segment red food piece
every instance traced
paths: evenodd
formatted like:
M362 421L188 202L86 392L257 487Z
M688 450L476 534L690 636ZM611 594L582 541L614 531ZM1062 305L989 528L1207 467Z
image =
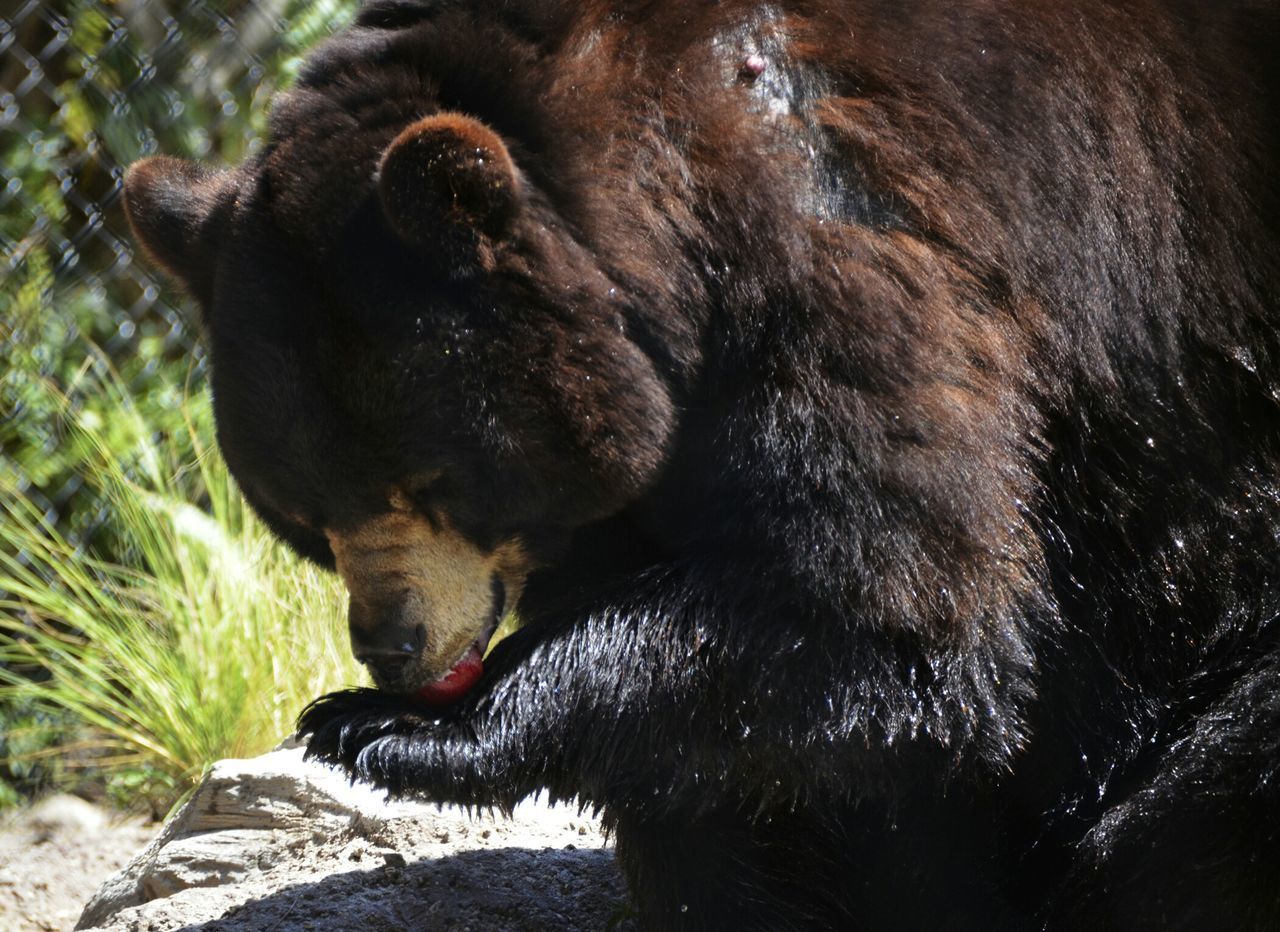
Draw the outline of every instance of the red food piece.
M439 679L421 688L416 695L424 703L432 705L446 705L452 703L469 691L479 679L483 671L482 655L474 644L454 666L449 672Z

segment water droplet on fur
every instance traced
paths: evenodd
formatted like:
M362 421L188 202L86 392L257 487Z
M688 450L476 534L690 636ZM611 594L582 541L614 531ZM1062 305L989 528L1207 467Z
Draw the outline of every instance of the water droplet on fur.
M1241 347L1237 347L1234 353L1235 360L1248 372L1256 375L1257 371L1257 367L1254 358L1247 348Z

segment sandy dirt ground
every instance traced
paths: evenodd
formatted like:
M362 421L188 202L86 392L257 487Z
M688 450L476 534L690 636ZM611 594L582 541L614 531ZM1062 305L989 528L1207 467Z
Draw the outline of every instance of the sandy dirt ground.
M145 846L159 828L158 824L120 817L72 796L53 796L0 822L0 931L5 932L57 932L72 929L85 904L103 882Z
M471 932L534 932L584 929L635 932L611 848L603 846L597 823L566 808L524 804L513 821L446 810L422 819L398 820L383 830L352 837L345 832L318 835L302 844L281 841L258 855L260 869L224 878L225 884L185 888L118 912L98 932L349 932L414 932L420 930ZM123 818L74 798L56 797L0 824L0 932L47 932L73 929L85 906L102 884L149 844L160 828L159 824Z

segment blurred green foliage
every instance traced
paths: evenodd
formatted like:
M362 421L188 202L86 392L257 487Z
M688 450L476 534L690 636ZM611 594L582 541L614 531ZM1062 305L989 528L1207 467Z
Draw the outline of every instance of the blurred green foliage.
M357 683L362 676L342 637L345 596L339 579L295 557L274 539L244 502L217 451L209 445L212 415L208 393L188 397L179 386L165 386L183 420L182 430L159 438L138 403L140 397L99 357L81 379L109 403L110 420L87 408L71 411L62 396L67 443L85 466L86 482L108 502L114 559L96 547L82 554L28 499L11 493L0 476L0 642L0 697L27 719L9 734L14 765L41 765L50 779L77 778L87 770L119 795L160 815L197 780L210 762L223 757L253 756L268 750L288 733L300 709L319 692Z
M126 472L133 468L129 431L117 428L116 399L95 389L102 380L85 377L95 347L102 347L113 370L129 388L154 444L168 444L178 459L195 451L181 399L202 390L203 362L193 318L182 298L136 256L119 204L124 170L139 157L160 152L230 165L260 146L270 98L296 75L304 51L352 17L357 0L17 0L0 13L0 368L0 488L23 499L75 548L74 556L128 564L129 544L113 527L109 492L93 481L83 445L69 441L67 416L95 418ZM0 807L62 776L65 756L41 754L41 749L64 745L78 726L50 707L10 699L0 703ZM145 769L128 778L142 785L158 777Z

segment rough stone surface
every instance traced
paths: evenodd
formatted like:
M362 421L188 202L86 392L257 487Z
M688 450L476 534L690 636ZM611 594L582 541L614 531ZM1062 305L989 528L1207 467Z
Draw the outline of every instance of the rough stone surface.
M103 887L87 906L77 928L121 932L254 929L375 930L443 929L512 930L630 928L624 890L598 823L571 807L550 807L533 802L521 804L512 820L419 802L390 802L366 787L349 785L339 773L303 761L301 749L285 748L255 759L219 761L194 795L143 852Z

